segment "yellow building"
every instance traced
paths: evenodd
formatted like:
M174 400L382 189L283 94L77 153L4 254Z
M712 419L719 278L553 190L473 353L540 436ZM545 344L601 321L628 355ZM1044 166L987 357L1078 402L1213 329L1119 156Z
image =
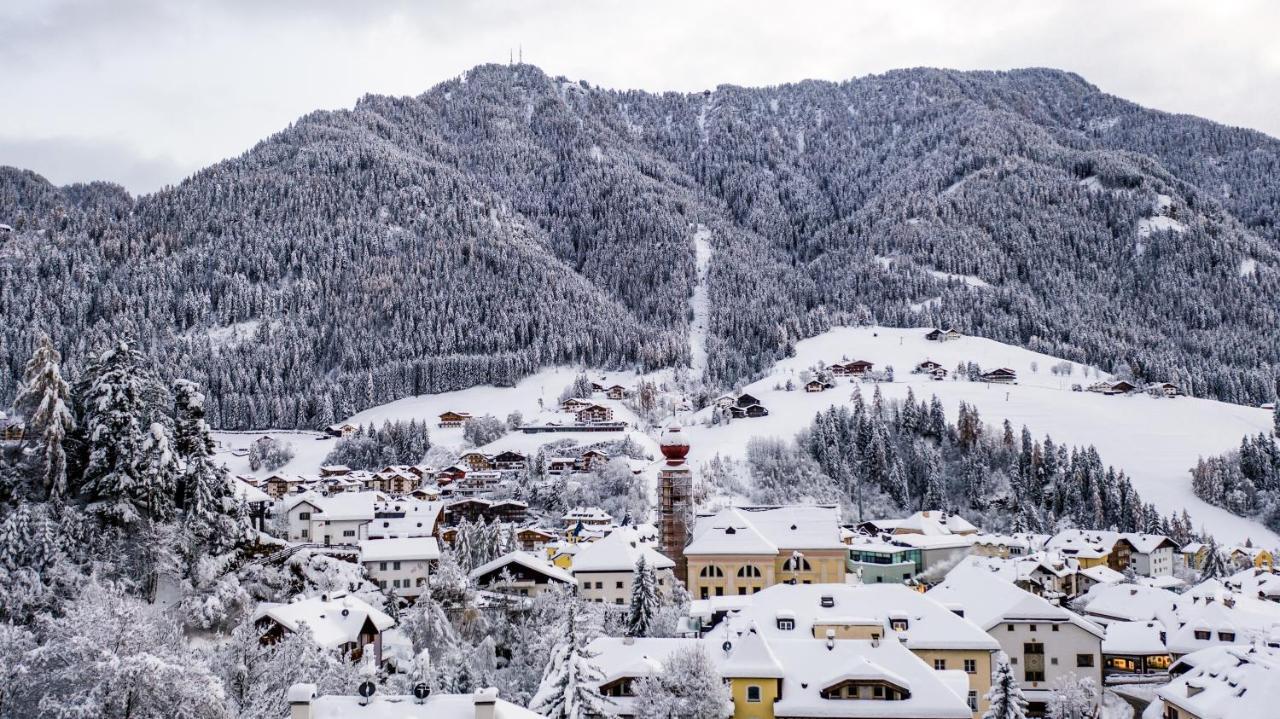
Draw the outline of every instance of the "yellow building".
M837 509L829 506L786 506L782 507L733 507L697 520L693 539L684 551L688 564L688 589L694 598L730 595L749 595L780 583L810 584L843 582L846 572L847 546L842 542Z

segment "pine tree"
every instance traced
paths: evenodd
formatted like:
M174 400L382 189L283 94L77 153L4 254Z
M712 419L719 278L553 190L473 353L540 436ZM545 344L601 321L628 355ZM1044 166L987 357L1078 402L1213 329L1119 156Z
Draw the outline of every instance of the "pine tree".
M60 368L61 356L47 335L41 334L31 359L27 362L14 406L15 411L24 418L29 432L38 435L40 446L42 495L53 498L66 494L67 460L64 442L76 426L72 412L68 405L71 396L69 384L63 379Z
M648 565L642 555L637 561L634 571L629 611L627 621L627 637L648 637L661 603L654 569Z
M992 685L986 695L989 706L982 719L1025 719L1027 703L1020 688L1006 654L1000 652L996 654L997 669L993 672Z
M133 349L127 340L120 340L96 357L89 368L89 384L84 400L85 424L90 450L88 463L84 475L84 492L92 499L99 501L98 510L104 517L121 524L132 524L141 517L141 509L137 502L144 490L140 472L146 388L140 353Z
M1200 571L1199 581L1203 582L1212 579L1221 579L1226 577L1230 574L1225 556L1217 543L1216 538L1211 536L1208 541L1205 558Z
M183 522L216 553L228 549L249 532L251 526L246 512L232 505L231 481L224 466L216 464L213 458L214 444L210 429L204 418L204 397L195 383L181 379L174 382L173 449L181 465L176 491L176 503L183 512Z
M596 655L588 650L585 632L578 620L579 607L569 607L560 630L563 636L554 648L537 693L529 708L547 719L587 719L594 716L609 716L612 703L594 688L603 678L599 670L592 662Z

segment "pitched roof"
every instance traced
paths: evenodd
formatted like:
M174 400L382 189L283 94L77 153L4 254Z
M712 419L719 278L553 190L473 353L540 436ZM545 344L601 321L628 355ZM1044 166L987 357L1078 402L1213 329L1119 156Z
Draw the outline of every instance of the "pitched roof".
M774 554L791 550L843 549L837 508L829 506L801 505L762 507L729 507L708 517L700 517L696 522L693 539L684 551L686 555L726 554L735 555Z
M421 560L438 560L441 555L437 540L433 537L400 537L363 540L358 543L362 562L382 561Z
M294 633L304 624L308 627L314 640L318 645L328 648L335 648L347 643L358 641L361 630L367 617L380 632L393 627L395 622L391 617L361 599L342 593L307 598L286 604L274 603L261 603L254 615L255 622L265 617L273 620Z
M753 625L737 636L726 640L728 651L721 650L724 654L720 666L722 676L728 678L783 678L785 674L783 667L774 653Z
M962 605L966 615L986 630L1002 622L1035 620L1050 623L1067 622L1101 638L1105 632L1095 624L1064 608L1051 604L1046 600L1023 590L991 572L975 566L962 564L953 569L940 584L931 589L927 595L941 602Z
M667 569L675 566L673 561L655 550L643 541L634 527L619 527L603 538L580 550L573 560L573 572L610 572L633 571L638 560L643 556L647 565L655 569Z
M495 571L499 571L508 565L515 564L543 575L550 579L568 584L575 584L575 580L571 574L545 561L526 552L517 550L506 554L480 566L472 570L469 575L474 580Z

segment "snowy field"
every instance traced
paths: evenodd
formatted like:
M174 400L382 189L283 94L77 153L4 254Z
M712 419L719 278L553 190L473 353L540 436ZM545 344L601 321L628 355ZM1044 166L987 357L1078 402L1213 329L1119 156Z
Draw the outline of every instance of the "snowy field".
M1018 430L1025 424L1038 440L1048 433L1056 442L1096 446L1104 462L1124 470L1145 501L1153 503L1164 514L1186 508L1197 527L1203 526L1224 542L1242 542L1247 538L1270 547L1277 544L1278 536L1259 525L1202 502L1191 493L1189 470L1199 457L1222 453L1239 445L1242 436L1268 431L1272 423L1267 410L1192 398L1158 399L1147 396L1110 396L1069 390L1073 382L1087 386L1098 378L1092 369L1086 378L1082 365L1075 365L1072 375L1053 375L1050 370L1060 359L982 338L968 337L942 344L924 340L926 329L874 328L838 328L796 344L796 356L779 362L769 376L744 388L770 410L768 417L738 420L723 426L691 428L692 458L702 462L717 454L744 457L747 441L756 436L792 437L820 411L835 404L851 404L852 385L840 378L835 388L822 393L788 392L772 389L790 377L799 385L798 374L821 360L828 364L845 359L874 361L877 371L888 365L895 369L895 383L879 385L885 398L903 398L910 387L918 399L937 394L953 422L961 400L978 408L986 424L997 426L1008 418ZM953 380L936 381L910 373L913 366L930 358L952 372L958 363L973 361L986 370L1004 366L1018 372L1018 385L992 385ZM874 386L861 385L868 401Z
M1199 457L1219 454L1237 446L1243 436L1269 430L1271 419L1266 410L1192 398L1158 399L1147 396L1109 396L1069 390L1073 382L1087 386L1105 375L1075 364L1070 375L1050 373L1061 359L974 336L942 344L924 340L925 328L838 328L796 344L796 356L777 363L767 377L744 387L771 411L768 417L737 420L722 426L701 427L707 412L673 418L685 425L692 441L691 459L695 466L719 454L742 459L749 439L762 436L793 437L816 413L835 404L851 404L852 383L840 378L835 388L822 393L788 392L773 389L790 378L799 386L799 373L819 363L861 359L895 368L895 382L879 385L885 398L903 398L910 387L919 400L937 394L953 422L961 400L977 407L987 425L999 426L1007 417L1018 430L1025 424L1038 440L1048 434L1060 443L1097 446L1104 463L1124 470L1141 496L1165 514L1186 508L1197 528L1203 526L1225 543L1248 540L1268 546L1280 545L1280 537L1259 525L1204 503L1191 494L1189 471ZM505 418L511 411L521 411L526 422L566 421L567 415L555 411L560 392L574 380L579 368L559 367L540 371L511 388L485 387L407 398L366 410L349 418L356 423L417 419L429 423L433 447L466 450L461 429L436 429L436 416L447 410ZM216 433L226 449L219 455L236 474L250 474L247 457L233 457L228 448L243 447L265 433L291 443L297 456L280 472L314 473L334 443L316 433L274 432ZM933 359L951 372L959 362L976 362L985 370L1008 366L1019 374L1018 385L992 385L953 380L933 381L910 370L923 359ZM624 438L624 433L509 434L482 449L492 452L510 449L533 454L542 445L565 439L583 444ZM593 400L613 408L616 418L632 425L626 434L657 457L656 439L635 428L635 416L620 403L597 395ZM588 371L593 381L634 387L639 378L634 373ZM669 370L646 378L661 382L670 378ZM874 387L861 385L868 400Z

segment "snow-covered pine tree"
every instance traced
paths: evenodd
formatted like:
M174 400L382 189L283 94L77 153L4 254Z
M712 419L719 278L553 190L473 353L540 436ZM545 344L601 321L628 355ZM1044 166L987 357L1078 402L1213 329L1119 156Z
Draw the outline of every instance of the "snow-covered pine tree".
M42 334L32 355L26 365L14 406L15 411L24 418L29 434L37 435L39 444L41 490L38 497L61 497L66 493L67 459L63 444L69 433L75 429L75 420L69 404L71 396L70 387L62 377L60 365L61 357L47 334Z
M136 501L143 484L138 472L141 464L146 388L140 353L123 338L93 359L88 370L88 388L83 399L84 424L89 444L89 459L84 475L83 493L97 502L95 507L99 514L113 522L128 525L140 520L141 510Z
M1205 550L1206 555L1198 577L1201 582L1211 579L1222 579L1230 574L1225 555L1219 546L1215 537L1210 536Z
M633 583L627 620L626 634L630 637L649 637L655 617L661 606L661 599L658 592L655 570L645 562L645 558L641 556L634 567Z
M175 492L176 503L183 512L183 521L200 540L207 543L213 552L222 552L232 547L252 530L248 519L232 502L231 482L225 467L214 461L214 440L205 418L204 397L196 383L181 378L173 383L173 449L181 465Z
M530 705L531 709L547 719L586 719L590 717L609 716L612 703L594 688L603 678L600 671L592 661L596 656L587 649L586 633L579 621L580 606L572 606L566 611L564 621L558 629L561 639L556 645L542 678L539 688Z
M147 517L155 521L168 521L173 519L175 490L179 473L178 459L173 450L169 431L162 423L156 422L151 425L141 441L136 485L130 495L136 506L142 509Z
M1007 655L999 651L995 657L997 665L992 678L992 685L986 695L989 705L988 709L983 715L983 719L1025 719L1027 702L1016 679Z

